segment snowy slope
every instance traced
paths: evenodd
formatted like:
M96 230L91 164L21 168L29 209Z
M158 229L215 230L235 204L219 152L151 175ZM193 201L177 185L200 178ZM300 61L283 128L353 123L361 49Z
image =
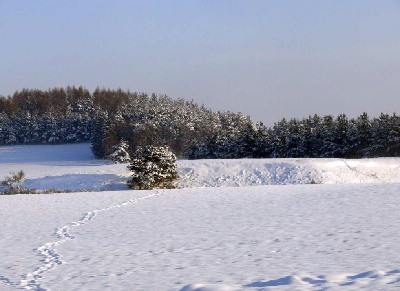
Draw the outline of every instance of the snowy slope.
M181 160L177 162L181 179L180 184L182 188L203 187L228 187L246 186L320 183L325 184L364 183L400 183L400 158L382 158L378 159L349 160L339 159L251 159L229 160ZM54 188L62 190L91 190L95 191L114 190L127 190L126 182L129 176L126 164L113 164L108 161L94 159L89 144L76 144L72 145L47 145L0 147L0 180L13 171L24 170L27 176L25 187L43 190Z

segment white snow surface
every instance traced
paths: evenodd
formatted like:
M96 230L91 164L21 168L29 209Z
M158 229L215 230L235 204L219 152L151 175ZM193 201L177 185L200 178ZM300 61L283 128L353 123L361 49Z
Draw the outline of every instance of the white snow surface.
M25 186L40 189L54 188L98 191L57 194L0 196L0 290L179 290L184 291L239 290L400 290L400 235L398 229L400 218L400 160L395 158L356 160L326 159L261 159L178 161L183 189L171 190L129 191L124 184L129 174L125 166L94 159L87 144L76 145L0 147L0 180L11 171L25 170L27 177Z

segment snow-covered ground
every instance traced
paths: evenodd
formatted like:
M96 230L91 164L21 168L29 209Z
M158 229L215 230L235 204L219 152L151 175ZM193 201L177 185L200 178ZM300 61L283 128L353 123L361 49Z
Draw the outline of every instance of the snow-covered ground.
M313 183L322 184L371 183L400 183L400 158L381 158L377 159L348 160L342 159L249 159L227 160L178 160L181 188L208 187L235 187L267 185L302 184L309 184ZM48 189L73 190L85 191L128 190L126 182L130 174L126 164L114 164L108 161L94 159L89 144L73 144L71 145L45 145L23 146L0 147L0 176L1 180L11 172L22 170L26 173L27 179L24 185L28 188L33 188L41 190Z
M203 290L400 290L400 235L398 229L400 218L400 159L347 160L333 159L223 160L179 161L181 185L188 188L176 190L124 191L128 172L125 165L116 165L93 159L88 145L77 145L0 147L0 180L11 171L25 170L27 177L26 186L39 189L119 190L114 191L35 195L0 196L0 290Z

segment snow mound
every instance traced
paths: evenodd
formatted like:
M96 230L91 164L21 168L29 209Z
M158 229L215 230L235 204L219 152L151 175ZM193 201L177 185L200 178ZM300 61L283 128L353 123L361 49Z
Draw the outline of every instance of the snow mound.
M309 184L336 184L359 183L396 183L400 182L400 159L396 158L378 158L376 159L350 160L342 159L244 159L222 160L204 160L180 161L179 165L181 181L181 185L188 188L193 187L224 187L228 186L232 187L266 185Z

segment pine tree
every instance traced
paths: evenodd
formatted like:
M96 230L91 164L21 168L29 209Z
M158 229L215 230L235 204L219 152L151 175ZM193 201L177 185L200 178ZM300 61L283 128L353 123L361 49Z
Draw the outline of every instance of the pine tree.
M335 150L332 155L333 156L342 158L347 157L350 151L349 140L348 141L349 122L347 117L345 114L341 114L339 115L338 115L335 121L334 138L334 142L336 146Z
M129 147L126 141L122 140L118 145L113 147L113 151L112 152L109 156L109 160L110 159L116 163L125 163L130 161L129 148Z
M318 157L331 158L335 157L334 155L337 151L337 147L335 139L336 139L335 132L335 121L333 116L331 115L327 115L325 116L324 116L321 122L321 128L320 126L322 142L321 149L320 147L319 152Z
M389 119L389 129L387 137L387 143L386 156L396 157L400 156L400 116L393 114Z
M349 127L348 135L349 145L349 152L348 157L353 158L362 158L371 156L371 122L369 118L367 113L363 113L356 119L351 121Z
M301 123L296 119L291 119L288 124L288 133L289 133L287 138L286 147L287 151L286 156L291 158L300 157L304 157L305 153L304 149L302 146L302 136L303 132L302 131L303 127Z
M128 182L128 186L132 189L145 190L157 188L162 189L171 189L177 187L177 181L178 177L176 161L176 157L167 146L162 147L148 146L138 147L131 158L131 162L128 168L132 173L132 177Z
M271 138L267 151L271 153L270 154L272 158L286 158L288 154L288 148L287 148L289 136L289 128L287 120L284 117L282 120L277 123L276 122L272 128L271 134Z
M372 122L371 135L371 144L370 148L372 157L381 157L388 156L387 152L389 148L389 139L390 141L389 135L391 130L390 127L391 126L390 117L388 114L382 114L378 118L374 118Z
M91 141L91 148L93 153L96 158L105 158L106 154L105 142L104 141L106 136L108 125L107 118L102 116L97 119L97 120L93 130Z

